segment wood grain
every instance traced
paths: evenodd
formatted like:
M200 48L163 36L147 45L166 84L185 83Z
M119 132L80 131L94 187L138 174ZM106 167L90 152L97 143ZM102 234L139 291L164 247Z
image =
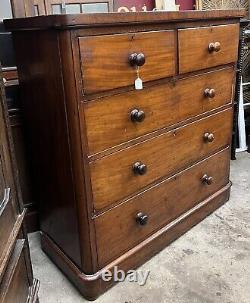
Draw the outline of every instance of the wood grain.
M7 203L4 209L1 214L0 221L0 262L3 258L3 252L5 252L6 247L13 231L17 217L17 214L16 214L11 202L9 200L9 203Z
M228 183L230 153L229 148L215 155L160 183L132 198L121 205L110 210L96 218L95 222L97 237L98 260L101 268L113 259L135 245L139 243L149 235L178 217L183 213L192 208L192 207L223 187ZM138 212L142 212L148 216L148 223L144 226L140 226L135 219ZM201 178L205 173L213 177L214 183L208 186L202 183Z
M71 161L71 157L69 147L69 137L67 123L65 117L65 99L64 92L62 88L62 71L60 66L59 45L57 33L53 31L40 31L32 36L32 32L26 31L22 37L18 35L14 38L16 45L19 45L16 57L19 68L19 76L22 99L22 105L24 121L24 130L26 134L26 139L29 144L27 147L27 152L31 162L31 177L34 196L39 204L39 210L42 215L41 225L41 229L49 233L74 261L80 267L81 261L79 243L76 205L72 172L70 165ZM43 91L43 94L37 94L37 91ZM55 138L59 139L60 143L59 145ZM48 56L48 49L52 50ZM48 95L44 100L44 94ZM40 127L45 124L47 127ZM40 65L35 63L40 61ZM50 201L49 205L46 204Z
M80 70L78 40L74 38L74 49L72 55L72 49L71 33L67 31L61 31L59 37L60 45L64 50L61 54L61 59L64 63L62 67L63 78L64 80L65 97L67 112L67 120L69 131L69 140L71 148L72 169L77 207L76 216L77 214L79 225L79 242L81 253L81 269L87 274L92 273L97 270L97 260L95 242L95 231L93 222L88 219L89 216L92 212L92 206L86 201L89 201L91 194L87 167L87 159L83 157L82 148L85 149L82 144L82 141L87 141L79 138L84 138L84 134L81 131L78 118L76 120L76 113L78 113L78 109L79 103L74 101L80 99L81 80L75 84L75 77L79 79L82 78L76 76L76 70ZM60 220L57 224L60 230ZM71 69L74 63L75 70ZM76 59L73 61L72 56Z
M97 211L129 195L162 177L175 172L176 170L181 169L204 157L222 147L230 144L231 140L232 110L229 109L222 112L200 120L178 129L175 129L157 137L142 143L133 146L96 161L90 163L93 198L94 207ZM134 175L132 168L133 164L138 161L147 165L148 170L145 175ZM203 137L206 132L214 133L215 139L213 143L205 143Z
M1 66L0 67L0 195L1 193L0 202L0 302L3 303L24 303L37 301L37 292L33 294L28 293L33 284L33 274L27 241L27 235L24 223L24 217L26 212L23 206L20 188L18 181L18 169L15 161L14 150L9 120Z
M41 16L33 18L24 18L7 20L3 21L6 26L7 30L14 31L14 30L31 29L35 30L39 29L66 28L80 27L84 28L89 27L95 28L96 27L105 27L117 25L128 26L130 27L135 24L146 24L152 26L153 24L166 23L172 23L180 21L196 21L202 21L205 19L212 21L219 20L236 19L236 20L245 16L245 9L238 9L236 10L221 10L199 11L191 11L165 12L139 12L135 13L131 12L127 13L109 13L87 14L59 15Z
M29 294L29 282L26 270L26 266L24 252L24 240L17 240L16 245L10 260L9 265L3 278L2 282L0 286L0 303L27 303L27 299Z
M202 31L209 29L215 34L222 24L238 29L239 18L244 12L236 11L191 12L164 12L154 13L65 15L7 21L6 25L13 29L13 36L17 53L17 61L30 150L30 157L34 171L33 178L36 182L36 194L40 199L42 235L42 247L87 298L94 299L112 285L100 279L102 265L112 270L115 265L128 270L138 266L200 221L228 199L230 185L228 181L229 153L232 129L232 113L231 94L236 58L225 65L225 60L218 61L214 66L199 67L202 71L193 70L195 53L189 56L191 72L180 74L178 66L178 38L182 34L178 30L197 28L197 45L202 45L200 36L206 38ZM140 68L145 90L138 92L133 91L134 69L128 63L128 56L133 52L143 52L147 62ZM146 113L145 119L135 130L129 127L129 114L132 107L140 105ZM134 237L130 219L134 216L134 211L148 212L149 218L145 229L137 230ZM198 183L198 173L213 174L215 183L208 185ZM208 167L211 157L227 147L226 157L218 158ZM210 97L216 96L205 101L199 89L204 89L204 82L208 85ZM132 169L134 162L143 162L136 166L138 172L147 174L135 175ZM166 56L171 45L173 49L175 61ZM238 37L232 43L228 50L237 49ZM194 167L200 160L204 166L204 172ZM212 143L205 142L203 138L206 132L210 141L215 137ZM186 34L186 39L192 41L194 35ZM139 57L137 63L143 64L143 56ZM209 175L205 180L210 183ZM197 48L197 57L201 50Z
M174 31L162 31L158 32L136 33L130 33L123 35L106 35L94 37L79 37L79 44L81 56L84 93L88 94L95 92L103 91L125 86L132 85L137 77L136 68L130 65L129 60L129 56L133 53L144 53L146 60L145 64L140 69L140 77L143 82L166 77L175 74L176 65L175 52L175 35ZM157 40L157 44L151 42Z
M8 263L16 243L16 239L20 236L20 231L24 222L25 210L17 217L17 218L9 236L6 242L5 241L4 249L1 254L0 261L0 284L2 279L2 278L5 273L5 270L8 265ZM29 272L28 275L30 276ZM28 267L28 262L27 265Z
M237 61L238 52L239 34L239 24L228 24L230 25L211 26L202 28L180 29L178 31L179 57L179 72L184 73L197 70ZM221 45L221 50L217 52L209 52L208 47L209 43L213 43L218 41Z
M175 82L157 85L140 91L134 91L108 97L98 99L81 105L81 119L85 117L86 125L83 124L86 128L88 140L88 152L90 155L127 141L158 129L172 125L186 119L219 107L223 105L231 102L234 72L233 68L228 68L217 71L199 75ZM130 114L133 109L139 109L144 111L145 115L145 120L139 123L131 121ZM206 88L214 88L216 97L212 98L205 97L204 92Z

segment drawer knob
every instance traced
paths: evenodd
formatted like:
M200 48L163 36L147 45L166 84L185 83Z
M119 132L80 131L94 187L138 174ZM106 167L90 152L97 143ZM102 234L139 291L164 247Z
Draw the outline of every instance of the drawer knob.
M136 216L136 222L141 225L146 225L148 221L148 217L147 215L142 213L143 212L139 212Z
M208 88L206 89L205 89L204 93L205 97L212 98L216 97L215 96L215 90L212 88Z
M129 63L133 66L143 66L145 63L145 55L142 53L134 53L130 55L129 58Z
M137 162L133 164L133 170L135 174L144 175L147 171L147 166L144 164L140 162Z
M204 141L207 142L213 142L215 138L213 133L208 133L208 132L204 134Z
M208 48L209 52L219 52L221 48L221 46L220 42L216 42L212 43L209 43Z
M135 110L132 110L130 115L132 123L133 122L141 122L145 119L145 115L144 111L137 109L133 109Z
M204 184L211 185L212 184L214 180L213 181L213 177L209 176L206 174L205 173L201 179Z

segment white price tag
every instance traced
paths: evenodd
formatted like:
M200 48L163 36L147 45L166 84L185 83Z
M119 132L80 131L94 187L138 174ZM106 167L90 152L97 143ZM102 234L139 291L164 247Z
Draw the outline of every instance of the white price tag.
M143 89L143 85L142 80L138 77L135 81L135 88L136 90L140 90Z

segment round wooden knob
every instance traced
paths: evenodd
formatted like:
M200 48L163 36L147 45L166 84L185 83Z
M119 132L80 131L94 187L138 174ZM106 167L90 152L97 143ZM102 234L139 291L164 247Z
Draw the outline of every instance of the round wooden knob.
M201 179L204 184L211 185L212 184L214 180L213 181L213 177L209 176L206 174L201 178Z
M143 212L139 212L136 216L136 222L141 225L146 225L148 221L148 217L147 215L142 213Z
M147 170L147 166L144 164L140 162L137 162L133 164L133 170L135 174L142 175L146 174Z
M206 89L205 89L204 93L205 97L212 98L216 97L215 96L215 90L212 88L208 88Z
M220 51L221 47L221 46L220 42L211 42L213 43L209 43L208 48L209 52L216 52Z
M130 115L132 123L133 122L141 122L145 119L145 115L144 111L137 109L133 109L135 110L132 110Z
M145 63L145 55L142 53L134 53L129 56L129 61L132 66L143 66Z
M205 132L204 137L205 142L213 142L215 138L213 133L206 133Z

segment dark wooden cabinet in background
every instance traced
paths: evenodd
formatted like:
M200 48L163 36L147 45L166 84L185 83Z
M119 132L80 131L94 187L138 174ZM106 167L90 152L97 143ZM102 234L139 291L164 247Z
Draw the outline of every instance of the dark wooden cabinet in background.
M24 206L27 210L25 217L26 219L28 233L39 229L37 208L31 184L30 168L28 159L27 148L28 143L26 142L23 124L22 110L20 106L20 93L19 84L14 53L11 33L7 32L4 28L3 23L0 23L0 62L2 63L3 75L6 98L6 102L8 110L12 135L14 144L14 147L20 179L20 185Z
M93 299L110 287L113 282L105 282L100 275L104 269L113 270L114 266L127 270L137 267L228 200L230 191L229 170L230 149L232 130L232 101L239 40L239 20L244 11L191 11L187 12L164 12L150 13L57 15L6 21L6 25L13 34L22 95L22 105L29 143L36 193L39 200L43 249L74 283L86 298ZM134 84L139 74L143 82L143 89L137 90Z
M10 0L12 8L13 17L15 18L28 17L34 16L34 1L32 0Z
M38 302L38 290L39 284L37 280L33 278L31 262L29 252L28 242L24 220L26 210L23 208L22 199L19 186L18 171L16 165L10 127L7 110L1 67L0 68L0 303L33 303Z
M27 147L28 143L24 133L22 112L18 107L17 110L13 109L9 110L9 114L11 130L13 138L14 147L17 166L19 172L21 193L25 208L27 209L25 217L26 226L28 232L38 231L39 229L38 209L32 186L30 170L31 169L31 165L27 151ZM19 87L16 88L19 90ZM7 93L8 95L8 88Z

